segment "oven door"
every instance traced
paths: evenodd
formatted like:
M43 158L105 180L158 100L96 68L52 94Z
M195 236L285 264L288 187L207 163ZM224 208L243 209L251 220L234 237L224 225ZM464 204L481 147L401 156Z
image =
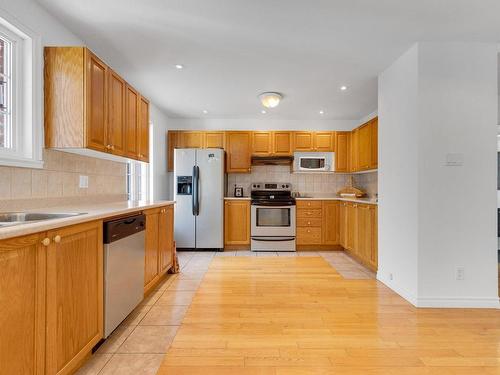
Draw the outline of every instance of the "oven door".
M290 237L295 237L295 206L277 206L251 205L251 236L260 236L271 237L275 236Z

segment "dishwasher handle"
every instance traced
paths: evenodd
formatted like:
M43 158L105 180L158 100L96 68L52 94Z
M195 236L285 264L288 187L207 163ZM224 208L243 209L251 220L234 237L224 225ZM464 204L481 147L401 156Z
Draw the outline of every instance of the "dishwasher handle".
M146 226L146 222L145 215L141 214L104 222L103 227L103 234L104 244L109 244L124 238L140 232L145 230Z

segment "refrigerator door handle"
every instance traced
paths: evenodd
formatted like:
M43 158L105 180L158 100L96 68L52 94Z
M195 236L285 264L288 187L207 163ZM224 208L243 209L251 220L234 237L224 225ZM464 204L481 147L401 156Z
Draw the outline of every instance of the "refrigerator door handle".
M193 182L192 203L192 212L194 216L198 216L199 214L199 167L194 165L193 170Z

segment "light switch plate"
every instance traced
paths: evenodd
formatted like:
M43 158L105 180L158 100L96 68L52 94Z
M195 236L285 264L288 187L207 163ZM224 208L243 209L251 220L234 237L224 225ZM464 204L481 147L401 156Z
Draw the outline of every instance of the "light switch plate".
M464 155L461 153L447 153L446 156L445 165L448 166L463 166L464 160Z
M88 188L88 176L84 175L80 175L79 178L79 188Z

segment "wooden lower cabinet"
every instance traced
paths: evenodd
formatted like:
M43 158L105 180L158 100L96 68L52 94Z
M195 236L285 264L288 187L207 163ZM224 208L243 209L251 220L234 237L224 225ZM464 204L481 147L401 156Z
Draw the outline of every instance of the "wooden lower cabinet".
M322 218L323 222L322 239L322 245L338 245L340 241L339 231L340 205L339 201L330 200L326 200L322 202Z
M145 250L145 266L144 293L147 294L156 284L165 273L172 267L173 263L174 246L173 241L173 219L174 215L173 210L173 206L167 206L146 210L144 213L146 217Z
M297 246L305 248L315 246L334 248L339 245L339 202L332 200L299 200L297 203L297 211L296 215L297 219L296 238Z
M225 200L224 209L224 243L225 247L248 247L250 244L250 200Z
M47 310L47 323L46 374L70 374L77 368L82 360L98 342L103 337L103 257L102 222L98 221L62 228L48 232L47 237L52 242L47 248L47 291L46 296Z
M0 374L43 374L45 363L45 332L46 322L45 318L46 272L46 247L41 244L43 234L34 234L32 235L0 241Z

